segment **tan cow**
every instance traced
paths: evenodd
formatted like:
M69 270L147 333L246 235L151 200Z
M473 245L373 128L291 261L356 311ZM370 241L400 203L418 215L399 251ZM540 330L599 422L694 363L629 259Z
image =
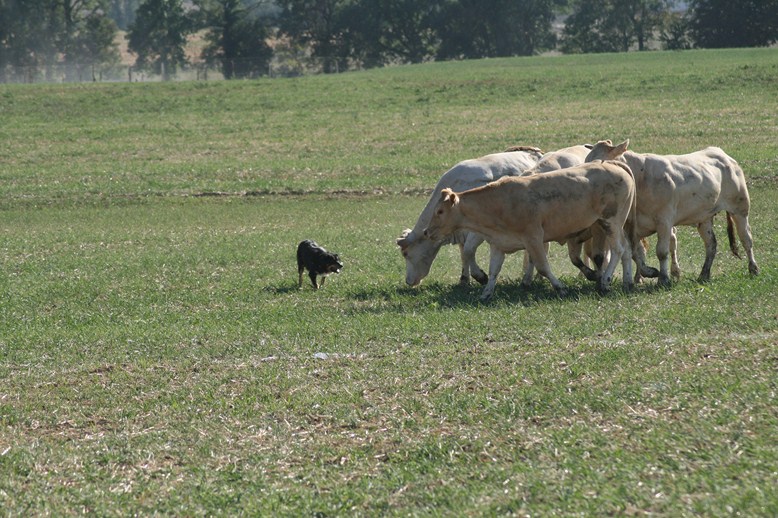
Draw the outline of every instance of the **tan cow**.
M750 201L744 173L736 161L719 148L713 147L685 155L669 155L641 154L627 151L629 140L615 146L609 140L599 142L587 156L587 161L603 159L619 159L633 170L637 189L637 235L641 238L657 233L656 254L660 263L659 271L645 265L645 253L633 241L633 254L638 265L638 272L647 277L658 277L659 285L669 285L668 264L670 254L673 259L673 274L678 267L675 255L675 225L694 225L705 242L706 256L699 278L701 282L708 281L717 246L713 228L713 215L726 210L730 248L735 256L739 257L734 234L735 226L748 258L748 269L753 276L760 272L753 255L753 241L748 220Z
M427 276L434 260L443 244L459 244L462 268L460 279L461 284L467 284L471 276L483 285L488 281L487 276L475 261L476 250L484 240L472 233L462 232L454 233L438 241L433 241L424 237L423 230L428 225L434 207L443 189L448 188L462 191L487 184L504 176L519 175L536 164L543 154L538 148L526 146L515 146L503 152L487 155L478 158L461 161L444 173L436 185L430 198L420 215L413 229L406 229L396 242L406 262L406 283L411 286L416 286Z
M619 162L596 162L544 174L520 177L504 177L485 186L458 193L446 188L442 191L429 225L423 233L433 241L462 229L482 235L490 245L490 265L488 282L481 296L481 300L488 300L493 294L497 277L507 254L524 248L540 274L547 277L559 294L565 293L565 287L551 272L544 246L545 242L554 241L563 242L587 232L603 233L610 255L610 260L599 280L600 292L608 291L618 260L622 262L625 289L632 288L631 247L623 229L630 213L635 207L635 185L629 168Z
M593 146L589 144L583 144L545 153L535 165L523 173L523 175L539 174L580 165L584 163ZM599 243L592 246L592 240L586 236L568 241L568 253L571 261L583 274L589 280L597 281L599 273L591 269L587 263L587 257L592 257L599 270L602 266L604 258L600 255L595 258L595 254L601 254L603 244ZM521 285L529 286L532 280L534 267L527 253L525 251L524 264L524 274ZM582 260L581 256L581 249L586 244L586 254ZM548 251L548 244L545 249Z

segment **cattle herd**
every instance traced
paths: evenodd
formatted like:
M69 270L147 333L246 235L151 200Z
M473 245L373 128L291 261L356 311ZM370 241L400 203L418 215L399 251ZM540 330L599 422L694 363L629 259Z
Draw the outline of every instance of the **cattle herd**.
M485 286L481 299L490 299L506 254L525 249L523 285L530 284L535 268L562 295L566 287L551 272L547 258L548 242L566 243L571 261L602 292L608 291L616 267L621 263L624 289L628 290L644 277L657 278L660 285L667 286L681 275L677 257L676 225L695 225L705 244L705 260L698 280L707 282L716 252L713 216L725 210L731 253L740 258L735 233L739 238L747 256L749 273L757 276L759 269L753 255L753 242L748 220L750 200L743 171L734 159L715 146L685 155L640 154L628 150L629 140L617 145L606 139L594 145L579 145L544 154L538 148L522 146L456 164L441 177L413 229L405 230L397 242L406 261L406 283L416 287L428 273L435 257L444 244L459 244L462 267L460 281L467 284L471 276ZM488 276L475 262L475 250L486 240L491 248ZM660 269L646 265L646 237L657 233L656 253ZM637 266L633 277L632 262ZM580 256L585 248L586 258Z

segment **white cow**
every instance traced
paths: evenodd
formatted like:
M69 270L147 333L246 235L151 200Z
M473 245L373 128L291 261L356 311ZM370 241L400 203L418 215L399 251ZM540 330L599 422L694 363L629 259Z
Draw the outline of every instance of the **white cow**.
M429 223L435 205L438 201L442 190L446 188L462 191L481 186L505 176L514 176L519 175L536 164L543 155L539 148L520 146L505 152L492 154L460 162L447 171L439 180L427 204L420 215L413 229L407 229L397 241L406 262L406 283L411 286L417 286L428 274L432 263L443 244L459 244L462 266L460 282L466 284L471 276L484 285L487 281L487 276L475 261L475 253L478 246L483 242L482 238L466 231L459 231L439 241L433 241L423 235L423 231Z
M531 174L547 172L572 167L584 163L586 158L593 147L592 145L587 144L585 145L578 145L546 153L542 156L535 166L527 170L524 174Z
M744 173L736 161L719 148L713 147L685 155L669 155L641 154L627 151L629 140L615 147L610 140L599 142L587 156L587 161L603 159L618 159L626 163L633 171L637 189L637 235L641 238L657 233L656 253L660 263L659 271L646 265L644 251L634 242L633 255L638 265L638 272L647 277L658 277L659 285L669 285L668 260L675 247L674 225L694 225L705 242L706 256L699 278L701 282L709 280L711 267L716 253L716 240L713 230L713 218L716 213L726 210L730 248L735 256L739 257L734 234L736 229L747 255L749 273L757 276L759 269L753 255L753 241L748 220L750 201ZM678 267L674 257L673 271Z

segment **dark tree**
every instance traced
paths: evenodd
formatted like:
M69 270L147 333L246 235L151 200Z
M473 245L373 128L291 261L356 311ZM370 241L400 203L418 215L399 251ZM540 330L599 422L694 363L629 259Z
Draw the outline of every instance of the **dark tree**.
M117 25L120 29L125 30L131 25L135 18L135 14L139 6L140 2L139 0L110 0L108 16L115 21Z
M143 69L150 69L156 73L161 74L164 80L169 80L176 72L177 68L187 63L184 50L187 36L192 30L192 24L185 12L181 0L145 0L140 6L135 19L127 35L129 50L137 56L136 67Z
M6 81L9 75L20 76L29 81L35 80L42 71L48 80L54 79L54 70L60 65L65 65L65 79L77 79L85 65L109 64L115 61L118 56L114 43L116 28L105 15L105 0L0 0L0 80Z
M362 0L352 4L344 9L341 15L341 24L344 29L343 40L351 58L356 62L367 67L383 65L389 63L418 63L433 57L437 43L437 37L431 25L432 15L435 10L435 2L426 2L415 0Z
M689 25L692 38L697 47L714 48L767 46L778 41L778 0L742 0L737 2L721 0L693 0L690 4L690 20Z
M444 59L528 55L554 47L555 37L551 27L554 17L554 7L565 2L549 0L459 0L442 2L435 29L440 40L438 57Z
M662 42L662 45L665 50L682 50L692 48L691 39L689 33L689 20L685 14L677 13L672 13L668 18L662 30L660 38Z
M573 5L573 10L565 24L562 48L565 52L628 52L633 45L637 45L638 50L646 50L648 41L662 28L674 0L577 0Z
M349 49L345 42L345 33L347 29L344 25L343 12L352 3L347 0L278 0L278 4L281 9L279 24L281 32L293 40L311 48L312 56L320 60L325 73L330 73L345 69L349 54Z
M269 61L272 57L272 50L266 42L268 31L267 20L260 11L265 2L240 0L201 0L199 3L208 32L206 38L208 44L203 51L203 56L208 64L219 63L225 79L257 77L266 74Z
M74 39L73 48L78 58L79 77L83 75L84 71L89 71L93 81L95 69L105 65L110 66L116 65L119 60L118 46L115 41L115 35L117 31L116 22L100 14L94 13L84 20L83 26Z

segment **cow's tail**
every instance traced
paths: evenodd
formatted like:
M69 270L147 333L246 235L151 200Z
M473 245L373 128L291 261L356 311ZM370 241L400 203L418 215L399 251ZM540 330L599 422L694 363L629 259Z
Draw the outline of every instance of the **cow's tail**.
M634 253L635 247L642 243L637 232L637 202L636 183L634 175L631 169L625 164L615 160L614 163L620 166L628 172L633 181L633 194L632 201L628 217L625 223L625 229L629 243L630 249Z
M736 238L735 233L734 222L732 214L729 212L727 212L727 233L729 241L730 247L732 253L735 257L740 258L740 256Z

